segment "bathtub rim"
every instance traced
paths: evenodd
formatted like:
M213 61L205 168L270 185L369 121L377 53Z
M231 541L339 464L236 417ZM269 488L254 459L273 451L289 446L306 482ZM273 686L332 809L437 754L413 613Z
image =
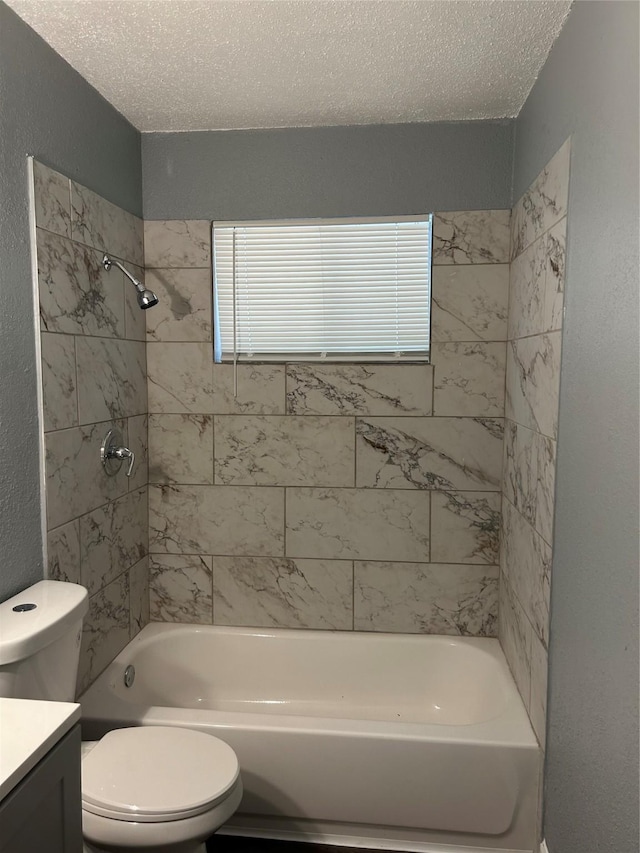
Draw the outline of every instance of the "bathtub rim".
M331 732L339 736L387 737L426 741L464 742L493 746L506 746L527 749L540 749L524 705L498 640L494 638L461 637L457 636L270 628L231 627L180 623L149 623L121 651L77 700L82 705L82 718L85 725L111 723L114 728L129 725L202 725L206 718L216 726L231 726L265 731L280 729L302 732ZM152 643L155 638L166 633L211 633L220 634L287 637L293 641L299 636L307 639L314 634L345 641L353 637L388 639L395 642L438 643L457 644L481 649L497 662L507 695L503 712L487 720L463 724L408 722L320 716L213 710L160 705L148 705L130 702L115 693L110 686L122 675L138 649Z

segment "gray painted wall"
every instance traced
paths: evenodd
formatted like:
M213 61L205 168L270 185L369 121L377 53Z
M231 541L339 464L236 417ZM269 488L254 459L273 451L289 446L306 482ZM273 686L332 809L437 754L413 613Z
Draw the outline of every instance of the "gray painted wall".
M550 684L545 831L550 853L638 853L638 289L638 3L621 2L577 2L517 122L514 178L516 199L569 134L573 134L568 229L566 312L562 366L550 647Z
M0 2L0 207L0 601L42 577L39 481L39 439L34 321L29 240L27 154L34 154L39 160L76 179L134 213L141 214L140 134L4 4Z
M236 219L411 214L432 210L502 209L511 207L510 180L513 149L513 121L474 122L278 129L272 130L142 134L144 219Z

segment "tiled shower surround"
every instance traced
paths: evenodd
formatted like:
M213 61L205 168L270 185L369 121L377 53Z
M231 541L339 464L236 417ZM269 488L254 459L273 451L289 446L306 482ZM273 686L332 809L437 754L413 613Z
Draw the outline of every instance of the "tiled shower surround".
M538 737L544 745L549 596L569 148L566 144L512 210L441 213L434 216L432 335L432 363L336 364L320 363L240 364L238 399L233 396L233 366L212 364L210 223L205 221L150 221L142 222L69 179L34 163L46 458L49 575L85 583L91 596L84 630L79 689L90 683L147 620L243 625L440 633L496 636L497 630ZM99 462L100 443L114 421L138 457L134 478L106 477ZM105 249L127 265L159 295L160 304L145 313L138 309L133 288L116 268L106 273L100 262Z
M500 567L500 639L540 743L544 746L546 715L550 587L561 346L570 147L570 141L566 142L514 207L511 226L511 252L503 490L502 539Z
M491 636L496 635L509 255L509 210L435 214L433 257L433 364L240 364L238 399L233 397L233 366L212 362L210 223L203 221L149 221L145 222L146 284L160 295L160 305L147 313L149 416L150 607L152 620L240 625L421 632Z
M145 319L136 302L134 289L116 267L107 273L100 263L105 250L129 265L134 273L142 276L143 222L67 178L34 161L34 188L42 363L49 577L83 583L90 593L90 607L84 622L78 690L87 685L148 620L147 422ZM125 465L117 476L107 478L100 463L100 447L105 434L114 422L121 428L124 442L136 452L136 470L129 481L125 475Z

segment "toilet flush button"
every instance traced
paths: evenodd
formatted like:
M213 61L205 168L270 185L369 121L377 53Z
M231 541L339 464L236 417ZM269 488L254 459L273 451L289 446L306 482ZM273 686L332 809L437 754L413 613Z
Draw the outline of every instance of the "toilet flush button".
M25 604L20 604L13 607L12 610L15 612L24 612L33 610L37 608L37 605L34 603L23 603Z

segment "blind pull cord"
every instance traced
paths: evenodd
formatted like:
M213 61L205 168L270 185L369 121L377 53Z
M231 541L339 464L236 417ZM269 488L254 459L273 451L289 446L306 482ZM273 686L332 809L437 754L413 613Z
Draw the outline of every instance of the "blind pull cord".
M238 398L238 373L237 330L237 298L236 275L236 229L233 227L232 240L232 287L233 309L233 389L234 399Z

